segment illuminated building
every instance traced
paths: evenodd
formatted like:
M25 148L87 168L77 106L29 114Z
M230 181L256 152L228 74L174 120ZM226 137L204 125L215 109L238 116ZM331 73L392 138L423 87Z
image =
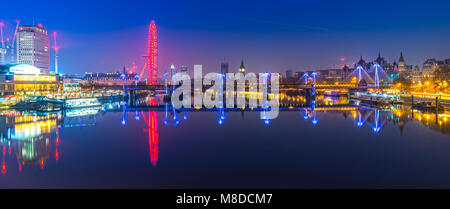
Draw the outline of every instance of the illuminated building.
M63 88L64 92L81 92L81 88L79 84L80 83L73 82L75 83L65 83L67 82L63 83Z
M401 51L400 57L398 63L398 69L400 73L404 73L406 70L406 66L405 61L403 57L402 53Z
M429 59L425 61L422 68L422 75L424 79L430 79L434 77L434 74L437 69L439 69L438 61L435 59Z
M17 64L27 64L32 65L38 68L44 72L49 72L49 40L48 31L40 26L20 26L17 35Z
M321 70L315 71L317 70L311 71L306 71L307 74L310 75L314 73L322 80L331 82L332 81L341 81L346 77L347 71L348 69L346 68L344 69L335 69Z
M242 59L241 64L239 70L240 73L244 73L245 75L246 70L244 65L244 61Z
M413 72L412 73L412 83L418 83L420 82L422 77L422 73L420 71L419 66L416 65L414 68Z
M29 95L42 96L56 93L62 90L62 82L61 78L57 75L45 74L41 73L40 69L31 65L25 64L20 64L18 65L14 65L0 66L0 90L2 95Z
M102 73L86 72L85 75L80 82L81 84L86 85L107 85L109 86L126 84L124 85L131 85L135 83L134 79L136 75L136 73L130 72L112 72ZM125 76L121 77L123 73L124 75Z
M410 77L412 73L412 65L406 65L402 52L401 51L400 56L398 63L398 70L399 74L402 74L407 77Z

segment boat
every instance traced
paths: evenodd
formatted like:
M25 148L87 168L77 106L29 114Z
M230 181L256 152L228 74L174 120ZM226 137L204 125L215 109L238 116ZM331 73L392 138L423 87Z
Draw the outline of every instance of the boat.
M397 103L394 98L388 95L378 94L357 93L356 94L350 95L350 100L354 102L357 105L373 107L382 108L388 108Z
M18 103L21 100L19 100L15 97L11 96L7 96L5 97L1 97L0 100L0 109L2 109L9 108L9 107L14 105Z
M14 109L21 110L29 110L44 111L48 111L59 110L63 108L64 104L64 100L55 99L51 99L43 96L37 96L33 97L30 97L11 106L10 107Z
M444 111L444 107L441 105L437 105L432 103L434 102L421 102L413 104L412 103L412 108L415 109L425 112L429 112Z
M69 109L75 108L94 107L95 107L103 105L99 102L98 98L77 98L75 99L66 99L64 104L64 108Z

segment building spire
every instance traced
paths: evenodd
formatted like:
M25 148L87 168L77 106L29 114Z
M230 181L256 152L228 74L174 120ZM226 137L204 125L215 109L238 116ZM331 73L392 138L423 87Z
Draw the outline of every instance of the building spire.
M246 69L245 68L243 59L242 58L241 64L239 70L239 72L244 73L245 73Z
M399 62L405 62L401 51L400 55Z

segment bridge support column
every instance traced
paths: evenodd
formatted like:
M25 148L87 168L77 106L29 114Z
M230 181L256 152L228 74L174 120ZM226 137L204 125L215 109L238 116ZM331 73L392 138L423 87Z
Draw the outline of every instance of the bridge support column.
M136 106L136 90L129 90L128 95L128 105L131 106Z

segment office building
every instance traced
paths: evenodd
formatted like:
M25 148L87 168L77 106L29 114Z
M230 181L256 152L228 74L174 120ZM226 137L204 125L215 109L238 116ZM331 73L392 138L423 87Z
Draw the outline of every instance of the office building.
M40 25L38 26L20 26L17 35L17 64L28 64L39 68L42 72L47 73L49 72L49 40L48 31Z

